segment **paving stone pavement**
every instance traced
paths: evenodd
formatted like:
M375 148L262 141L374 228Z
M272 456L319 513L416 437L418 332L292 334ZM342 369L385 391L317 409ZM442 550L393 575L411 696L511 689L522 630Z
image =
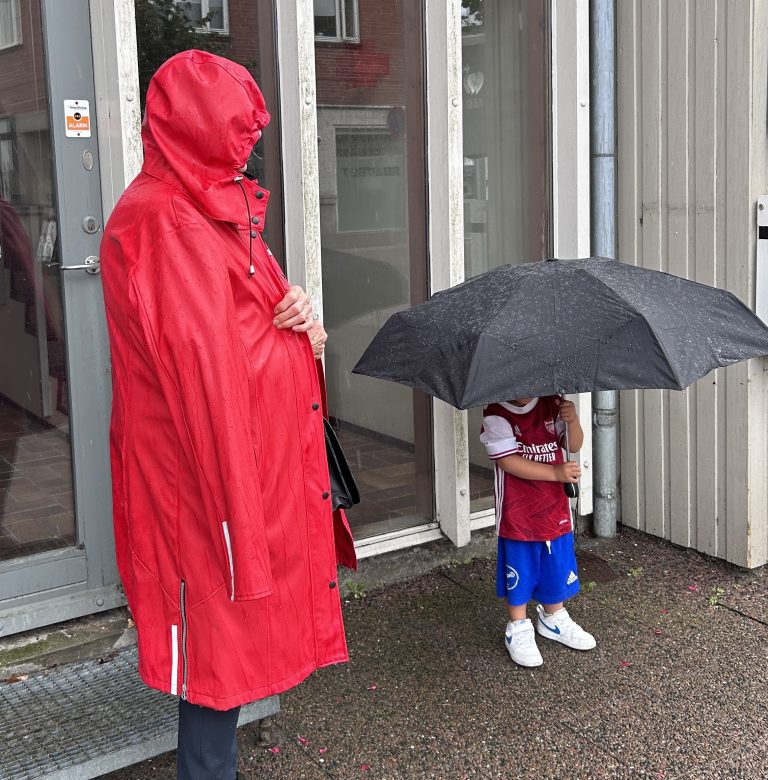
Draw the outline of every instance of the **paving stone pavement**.
M504 611L494 594L495 560L484 558L443 567L421 577L345 600L345 616L351 663L324 669L281 697L282 711L277 720L282 736L279 752L257 746L257 729L245 726L240 733L241 773L250 780L403 779L536 778L542 780L732 780L768 780L768 573L744 571L625 529L614 541L579 541L582 593L570 603L571 614L599 640L597 650L581 654L540 638L544 666L530 671L515 667L503 647ZM113 780L175 777L173 753L107 776Z

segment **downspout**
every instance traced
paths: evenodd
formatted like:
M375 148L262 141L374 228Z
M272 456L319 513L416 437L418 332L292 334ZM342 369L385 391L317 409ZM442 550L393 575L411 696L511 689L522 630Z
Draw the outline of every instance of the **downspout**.
M590 6L591 158L591 250L593 255L616 259L616 137L615 133L616 91L615 55L616 51L615 0L591 0ZM614 391L593 392L594 530L597 537L615 537L618 518L618 393Z

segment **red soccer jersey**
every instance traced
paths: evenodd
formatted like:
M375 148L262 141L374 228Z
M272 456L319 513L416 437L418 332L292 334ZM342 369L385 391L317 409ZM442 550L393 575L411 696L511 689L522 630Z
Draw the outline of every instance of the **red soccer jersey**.
M554 464L565 462L563 448L564 425L559 417L559 396L548 396L533 400L523 408L507 402L492 404L484 410L481 439L491 460L496 460L514 454L539 462ZM562 483L522 479L506 473L495 463L495 497L497 534L503 538L525 541L549 541L571 531L570 507Z

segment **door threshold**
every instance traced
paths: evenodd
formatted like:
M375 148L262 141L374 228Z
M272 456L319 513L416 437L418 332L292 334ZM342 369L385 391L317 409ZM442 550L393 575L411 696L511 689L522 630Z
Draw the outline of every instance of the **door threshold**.
M362 559L438 540L444 538L437 522L432 522L386 533L360 540L355 543L355 548L358 559Z

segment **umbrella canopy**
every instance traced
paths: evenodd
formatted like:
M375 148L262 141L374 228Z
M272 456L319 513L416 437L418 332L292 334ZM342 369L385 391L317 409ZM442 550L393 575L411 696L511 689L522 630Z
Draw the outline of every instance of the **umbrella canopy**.
M436 294L427 302L393 315L383 326L354 369L355 373L391 380L427 392L461 409L502 400L588 391L651 388L683 389L712 369L768 353L768 329L734 294L672 275L597 257L499 267L453 288Z

